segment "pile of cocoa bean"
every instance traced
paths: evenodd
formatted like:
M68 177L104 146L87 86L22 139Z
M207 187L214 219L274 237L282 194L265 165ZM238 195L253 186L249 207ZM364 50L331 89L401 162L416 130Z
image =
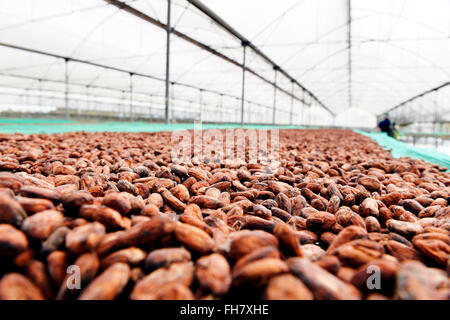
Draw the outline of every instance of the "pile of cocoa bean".
M394 158L369 138L347 130L281 130L279 137L279 163L275 169L247 157L241 161L222 162L207 158L189 164L172 161L171 154L173 143L170 132L152 133L69 133L48 135L0 134L0 299L370 299L450 299L450 174L442 167L411 158Z

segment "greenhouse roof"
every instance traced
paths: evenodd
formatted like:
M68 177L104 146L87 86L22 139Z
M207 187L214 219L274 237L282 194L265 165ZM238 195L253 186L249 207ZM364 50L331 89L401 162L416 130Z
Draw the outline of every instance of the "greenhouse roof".
M434 93L433 89L448 83L450 79L450 0L394 0L285 0L276 2L265 0L210 0L201 2L194 0L171 0L170 77L170 95L174 106L187 111L195 109L191 104L199 100L206 105L233 104L236 112L240 111L239 101L242 97L242 69L245 55L245 96L247 119L254 113L256 122L270 119L276 95L277 122L286 121L292 116L289 109L299 110L303 105L319 108L317 116L330 117L354 107L378 116L422 93ZM119 100L130 94L144 105L149 101L163 108L165 92L167 0L32 0L12 1L0 0L0 90L21 90L63 93L68 89L71 95L85 95Z

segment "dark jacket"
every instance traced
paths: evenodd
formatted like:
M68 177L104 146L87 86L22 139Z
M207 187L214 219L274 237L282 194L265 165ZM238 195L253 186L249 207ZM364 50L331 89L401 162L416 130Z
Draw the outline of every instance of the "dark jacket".
M391 135L391 123L389 119L387 118L386 118L378 124L378 126L381 132L384 132L388 134L389 135Z

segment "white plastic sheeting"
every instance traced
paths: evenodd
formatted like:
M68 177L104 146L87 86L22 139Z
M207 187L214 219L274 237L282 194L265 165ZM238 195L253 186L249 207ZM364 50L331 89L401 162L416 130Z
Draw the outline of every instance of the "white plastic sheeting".
M371 113L365 110L356 108L350 108L336 115L334 124L335 126L347 128L352 127L362 128L367 129L374 128L377 124L377 118Z
M360 115L377 115L414 96L450 80L450 1L446 0L285 0L276 2L268 0L203 0L205 4L259 48L270 58L316 96L336 114L347 114L346 126L360 126ZM63 108L67 97L71 109L83 115L98 109L104 113L153 119L164 116L166 34L164 30L102 0L0 0L0 51L0 110L12 109L28 111L33 108L41 112L51 108ZM205 121L240 122L242 69L172 34L171 39L170 93L171 117L178 119L201 118ZM271 123L275 106L275 122L281 124L333 125L334 118L300 88L281 75L277 74L277 85L300 100L278 90L276 94L272 85L247 72L245 84L244 122ZM186 0L172 0L171 26L241 64L243 60L243 48L239 40L228 33ZM406 113L404 106L390 113L397 117L406 117L415 122L414 115L421 110L431 119L448 117L450 90L443 90L436 105L434 95L425 95L422 102L408 105L422 106ZM126 4L163 23L167 20L167 0L126 0ZM264 78L275 81L275 72L270 65L247 47L246 65ZM5 45L17 46L81 60L120 70L114 70L11 48Z

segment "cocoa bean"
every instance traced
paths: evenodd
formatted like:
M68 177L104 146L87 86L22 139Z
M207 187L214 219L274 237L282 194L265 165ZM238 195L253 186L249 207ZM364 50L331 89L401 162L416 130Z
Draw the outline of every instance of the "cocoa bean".
M189 288L192 283L194 278L194 266L192 262L183 262L171 264L169 268L160 268L154 271L137 282L129 298L136 300L148 300L155 299L155 295L157 295L159 290L165 285L177 283Z
M325 231L331 228L336 222L336 218L333 214L327 213L329 212L318 211L309 216L306 221L306 225L309 230L320 230Z
M270 279L270 278L279 274L284 273L288 271L288 267L285 262L279 259L273 258L264 258L251 262L247 263L238 269L235 268L233 272L233 280L232 282L233 286L248 285L254 287L259 287L265 285Z
M28 248L28 240L24 233L10 225L6 224L0 224L0 256L14 256L24 251Z
M124 263L130 266L135 266L140 264L146 258L146 253L142 250L138 248L134 247L130 247L130 248L119 250L112 253L101 260L100 264L101 268L106 268L118 262Z
M439 270L427 268L419 262L415 261L406 261L400 265L396 277L396 284L395 295L397 299L404 300L430 300L443 299L436 289L437 288L447 281L445 274Z
M76 254L80 254L86 252L93 251L98 245L105 234L105 227L101 224L97 222L93 222L75 228L67 233L65 237L65 244L67 249L72 253Z
M316 299L350 300L361 299L361 294L357 289L351 285L344 282L314 263L310 262L307 258L300 258L296 257L288 260L289 269L292 274L297 277L309 288Z
M62 226L64 218L61 213L55 210L46 210L35 214L25 219L22 225L22 230L29 236L36 239L41 240L45 240L51 235L53 231Z
M55 204L57 204L61 201L61 197L59 193L55 190L43 188L42 187L30 186L24 186L19 190L19 195L26 197L33 198L40 198L47 199L51 201Z
M406 237L411 237L417 234L424 232L423 227L417 224L411 222L401 221L391 219L386 222L386 226L387 226L389 230L393 231L405 236Z
M81 300L112 300L116 298L121 292L127 283L130 277L130 269L128 265L123 263L118 262L112 265L90 283L88 287L84 289L79 298Z
M185 211L186 205L171 193L171 192L164 188L163 188L161 189L160 190L161 195L163 198L165 203L175 210L179 212Z
M47 261L49 275L53 282L56 286L60 287L64 280L66 276L66 272L68 265L68 256L66 252L62 251L52 251L47 257L46 261Z
M38 212L48 210L54 210L55 208L53 204L50 200L44 199L40 199L21 197L19 196L15 198L16 200L26 212L27 214L31 215Z
M281 275L271 278L265 290L264 298L268 300L313 300L313 295L309 289L304 285L302 281L290 274L284 274L286 275Z
M105 227L113 229L118 229L125 228L125 223L120 213L115 210L105 206L101 205L83 205L80 209L79 216L92 221L96 221L102 223Z
M33 284L29 279L22 275L17 273L10 273L3 276L0 281L0 300L44 300L44 296L38 287Z
M229 290L231 283L231 274L230 267L227 260L220 254L215 253L208 256L204 256L197 260L196 264L195 275L202 289L215 295L222 295L226 294Z
M236 260L253 251L259 248L270 246L278 247L279 242L276 237L271 234L264 231L259 230L255 231L251 231L243 230L236 233L230 243L229 251L229 255L231 258Z
M145 261L146 268L153 269L163 267L169 267L172 263L181 262L187 262L191 260L191 256L190 252L183 248L164 248L160 249L154 250L150 252Z
M70 231L69 228L63 226L59 228L52 232L52 233L42 244L40 254L47 255L56 250L65 242L66 236Z
M20 227L25 219L26 219L27 215L25 211L18 201L14 200L11 195L5 194L0 193L0 223L4 223L11 224L17 227Z
M115 193L114 192L106 194L102 201L102 205L106 206L115 210L124 215L128 214L131 210L132 209L130 201L128 197L123 194L119 193Z

